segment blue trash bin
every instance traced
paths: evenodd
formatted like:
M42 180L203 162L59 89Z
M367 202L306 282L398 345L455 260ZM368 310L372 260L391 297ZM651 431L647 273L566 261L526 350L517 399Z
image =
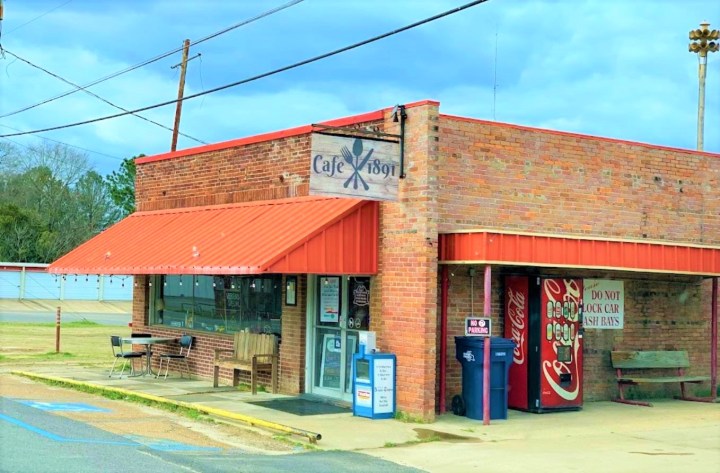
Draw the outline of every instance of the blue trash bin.
M484 349L485 337L478 337L456 336L456 358L462 365L462 395L466 417L479 420L483 420L483 383ZM491 337L490 348L490 419L507 419L507 391L509 370L512 363L513 351L516 345L512 340L499 337Z

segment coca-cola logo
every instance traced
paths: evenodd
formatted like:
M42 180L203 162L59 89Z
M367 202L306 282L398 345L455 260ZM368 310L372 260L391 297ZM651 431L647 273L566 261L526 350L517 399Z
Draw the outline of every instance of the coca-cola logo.
M508 288L508 292L507 315L510 321L511 327L511 338L515 343L515 347L513 353L513 362L521 365L525 363L524 343L525 333L525 295L521 292L514 291L512 288Z

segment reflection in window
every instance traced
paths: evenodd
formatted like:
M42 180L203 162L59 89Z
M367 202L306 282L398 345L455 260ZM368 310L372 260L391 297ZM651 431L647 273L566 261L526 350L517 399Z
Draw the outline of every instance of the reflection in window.
M245 330L256 333L268 333L281 334L282 277L280 275L240 276L163 275L156 286L155 310L153 316L154 323L172 327L230 333Z

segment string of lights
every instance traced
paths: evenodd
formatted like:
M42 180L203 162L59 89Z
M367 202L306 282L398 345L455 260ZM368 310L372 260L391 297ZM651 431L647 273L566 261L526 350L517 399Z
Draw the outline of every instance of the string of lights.
M252 82L328 58L378 41L459 12L488 1L489 0L476 0L466 4L388 32L305 60L264 73L231 83L220 86L198 93L186 96L180 100L185 101ZM69 128L116 118L124 116L130 113L137 113L177 103L177 99L171 100L151 105L130 111L58 126L11 134L0 135L0 138L17 136Z

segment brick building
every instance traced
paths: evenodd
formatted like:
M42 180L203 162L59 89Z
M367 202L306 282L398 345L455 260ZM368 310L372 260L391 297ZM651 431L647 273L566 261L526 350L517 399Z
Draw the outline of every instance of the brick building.
M585 328L581 396L586 401L611 399L617 394L608 352L613 349L673 348L689 351L692 373L709 374L713 358L710 332L717 313L717 278L720 274L720 155L497 123L441 114L438 102L425 101L406 105L407 120L394 121L392 108L323 123L138 159L136 189L137 213L55 262L50 272L74 274L135 274L133 328L159 335L193 334L196 341L190 366L199 377L211 377L213 348L231 348L233 330L256 330L280 334L280 390L285 393L313 393L350 401L350 357L357 350L358 329L376 331L378 349L397 354L397 409L428 419L445 410L460 389L461 371L455 356L454 336L462 335L467 315L482 314L484 301L490 301L493 336L505 334L505 283L507 276L613 281L623 287L622 328ZM397 199L375 200L311 196L312 142L317 131L363 139L403 134L401 151L405 176L397 181ZM357 289L369 290L366 308L349 301ZM324 312L327 293L338 301L333 310ZM660 395L671 395L676 386L660 386ZM339 340L331 354L327 340ZM226 383L230 373L220 373Z

